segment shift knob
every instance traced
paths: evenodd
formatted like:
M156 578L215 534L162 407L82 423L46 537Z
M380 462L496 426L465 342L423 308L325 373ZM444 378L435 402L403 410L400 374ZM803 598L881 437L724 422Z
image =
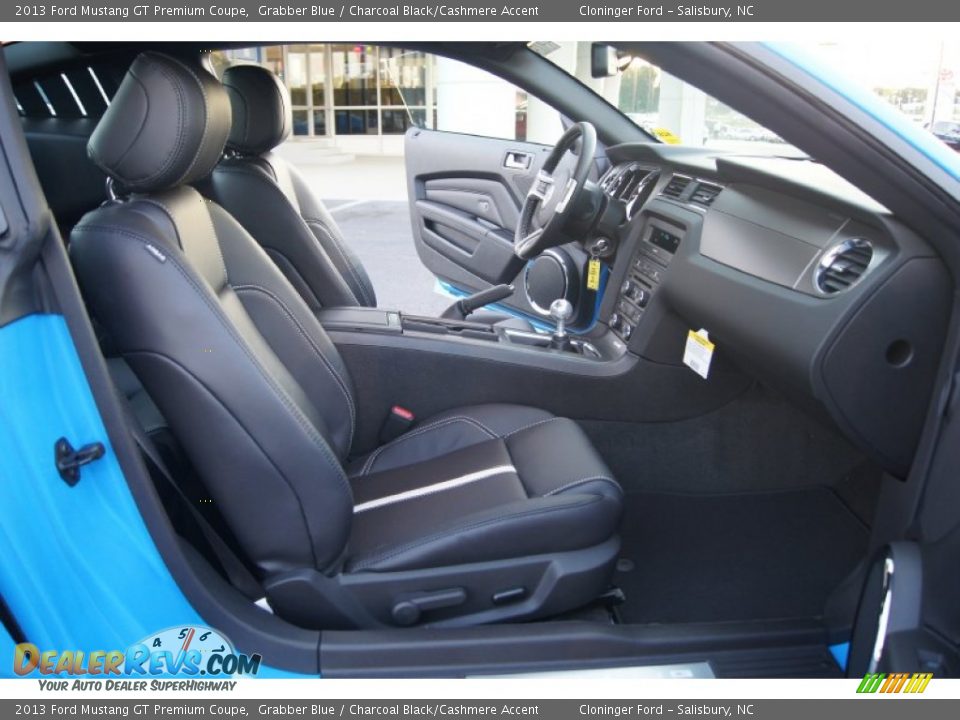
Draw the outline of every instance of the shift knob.
M569 301L563 298L559 298L552 302L549 309L551 317L556 321L556 329L554 335L557 338L563 338L567 335L566 326L573 315L573 306Z

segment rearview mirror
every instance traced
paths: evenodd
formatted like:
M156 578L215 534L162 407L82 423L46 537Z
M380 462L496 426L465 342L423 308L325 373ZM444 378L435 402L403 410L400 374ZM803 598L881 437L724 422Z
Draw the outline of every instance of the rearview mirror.
M591 46L591 76L594 78L614 77L619 71L619 60L617 50L613 46L602 43L593 43Z

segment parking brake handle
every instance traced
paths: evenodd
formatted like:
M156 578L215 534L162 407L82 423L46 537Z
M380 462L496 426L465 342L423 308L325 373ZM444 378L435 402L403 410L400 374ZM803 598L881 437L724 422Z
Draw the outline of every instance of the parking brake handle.
M514 291L514 286L507 284L499 284L472 294L458 300L443 312L440 317L444 319L463 320L471 313L489 304L498 302L511 296Z

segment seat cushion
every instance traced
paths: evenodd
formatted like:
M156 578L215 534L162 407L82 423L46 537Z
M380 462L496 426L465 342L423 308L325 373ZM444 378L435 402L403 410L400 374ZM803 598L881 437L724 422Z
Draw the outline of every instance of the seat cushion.
M355 499L354 520L344 569L348 572L411 570L569 551L596 546L616 535L621 514L622 490L576 423L533 408L508 405L485 405L445 412L419 425L397 439L351 464L351 481Z

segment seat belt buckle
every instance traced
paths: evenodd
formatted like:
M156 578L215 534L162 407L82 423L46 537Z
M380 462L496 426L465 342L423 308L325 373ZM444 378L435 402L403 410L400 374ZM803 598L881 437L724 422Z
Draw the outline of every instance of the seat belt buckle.
M400 405L396 405L391 408L381 428L379 438L381 444L385 444L395 439L407 431L413 424L415 420L414 413Z

